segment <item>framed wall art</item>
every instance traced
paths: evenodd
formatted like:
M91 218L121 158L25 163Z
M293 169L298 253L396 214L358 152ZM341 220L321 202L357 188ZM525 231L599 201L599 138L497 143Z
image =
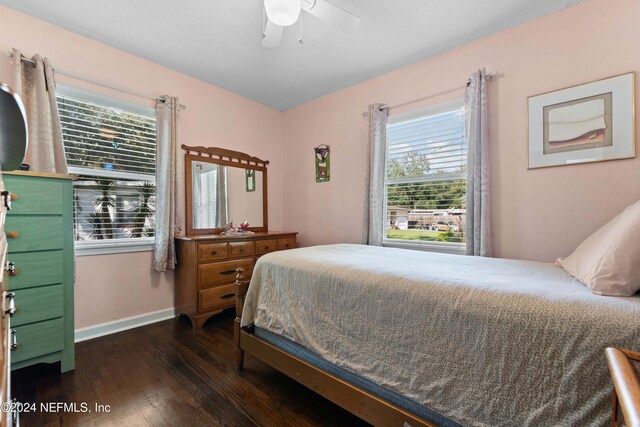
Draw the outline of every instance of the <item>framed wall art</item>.
M330 146L324 144L314 148L315 156L315 160L316 182L326 182L330 181Z
M635 157L634 102L634 72L617 76L534 96L528 97L529 151L529 169L536 168L631 158Z

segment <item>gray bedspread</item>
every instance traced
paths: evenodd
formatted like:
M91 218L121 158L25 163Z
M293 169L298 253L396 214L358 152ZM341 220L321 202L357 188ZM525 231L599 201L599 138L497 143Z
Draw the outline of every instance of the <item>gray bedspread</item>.
M559 267L543 263L451 255L396 249L342 244L306 248L267 254L256 264L243 311L242 325L254 324L303 346L330 362L413 400L463 425L478 426L603 426L609 422L612 389L603 349L609 345L640 351L640 297L598 297Z

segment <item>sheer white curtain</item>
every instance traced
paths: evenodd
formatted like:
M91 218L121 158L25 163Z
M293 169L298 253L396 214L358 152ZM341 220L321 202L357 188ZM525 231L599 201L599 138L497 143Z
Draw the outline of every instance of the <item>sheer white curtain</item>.
M156 224L153 268L158 271L166 271L166 269L174 269L176 264L175 243L175 236L182 232L181 201L184 188L180 146L178 140L178 131L177 127L179 112L179 106L177 98L163 95L156 103L157 135L156 178Z
M476 72L471 75L465 94L465 104L466 126L468 148L467 171L466 222L466 241L467 255L492 256L491 214L490 207L490 189L489 140L487 94L487 76L484 69Z
M369 136L368 140L369 148L368 154L367 173L365 192L365 201L363 231L363 244L381 246L384 232L384 181L386 150L386 128L388 116L388 109L380 109L383 104L376 103L369 106L368 116L369 118Z
M40 55L36 55L31 58L32 62L22 61L22 53L18 50L13 48L14 62L14 90L22 99L27 117L29 143L24 162L30 165L32 171L64 174L68 173L65 155L58 109L56 100L53 70L47 57L43 59Z

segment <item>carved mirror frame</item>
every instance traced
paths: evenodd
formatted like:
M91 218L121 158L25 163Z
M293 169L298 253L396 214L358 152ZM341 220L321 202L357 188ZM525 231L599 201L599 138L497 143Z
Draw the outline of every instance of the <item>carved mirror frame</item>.
M187 235L220 234L225 228L209 228L211 229L194 228L193 219L192 168L192 161L200 161L227 166L253 170L263 172L262 186L263 194L263 223L261 227L249 227L249 230L256 232L268 232L268 208L267 185L267 166L270 162L241 152L215 147L189 146L182 144L181 148L186 150L185 157L185 218Z

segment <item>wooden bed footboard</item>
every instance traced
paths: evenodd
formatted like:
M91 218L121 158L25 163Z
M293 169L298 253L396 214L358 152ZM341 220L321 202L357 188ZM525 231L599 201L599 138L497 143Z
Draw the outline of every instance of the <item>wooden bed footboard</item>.
M236 316L234 324L234 340L236 347L236 365L238 369L243 369L244 355L245 351L334 403L375 426L414 427L437 427L437 426L393 404L309 363L270 344L255 336L251 327L241 328L241 318L245 297L250 283L243 277L243 269L238 268L237 272L236 281L234 285L236 298Z
M237 369L242 369L244 360L244 351L241 347L240 339L242 311L243 309L245 296L248 290L249 282L243 275L244 269L239 267L237 270L236 280L234 284L235 303L236 316L234 322L234 341L236 348L236 365Z

